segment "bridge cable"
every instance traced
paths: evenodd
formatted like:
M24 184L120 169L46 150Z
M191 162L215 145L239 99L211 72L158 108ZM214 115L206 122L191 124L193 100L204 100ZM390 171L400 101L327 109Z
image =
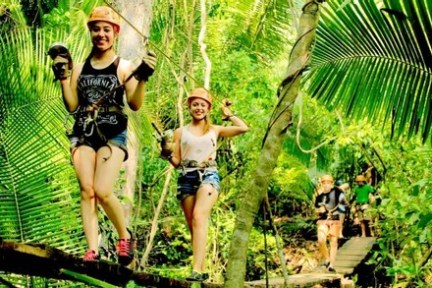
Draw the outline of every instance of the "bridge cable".
M153 48L159 53L165 57L168 61L172 63L184 73L188 77L194 81L195 83L199 83L199 81L195 79L195 78L182 67L177 63L160 48L150 41L149 37L145 35L134 25L123 15L118 11L110 1L106 0L103 1L116 13L136 32L144 39L144 44L146 45L148 44Z

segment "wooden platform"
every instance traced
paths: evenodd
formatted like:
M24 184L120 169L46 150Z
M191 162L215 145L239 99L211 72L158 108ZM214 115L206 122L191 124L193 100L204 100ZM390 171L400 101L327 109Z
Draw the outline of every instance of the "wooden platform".
M346 276L350 276L354 273L354 269L363 261L371 249L376 240L376 237L356 237L350 239L342 246L338 249L335 266L337 273L342 274Z
M174 279L146 273L139 273L117 264L105 261L91 262L84 262L80 259L57 249L39 244L32 244L16 243L12 241L5 241L0 238L0 271L58 279L78 281L85 283L89 280L82 277L76 277L76 273L89 276L94 280L98 279L106 283L99 287L125 286L129 281L134 281L137 285L159 287L174 287L181 288L186 287L217 288L222 287L223 283L193 283L178 279ZM304 273L288 276L287 284L282 277L269 279L268 287L313 287L317 285L324 287L339 287L344 276L349 276L353 274L357 266L362 263L374 244L376 239L371 237L357 238L350 239L341 246L338 251L335 268L338 273L327 273L323 271L316 271L309 273ZM266 280L245 282L245 287L252 288L267 287Z

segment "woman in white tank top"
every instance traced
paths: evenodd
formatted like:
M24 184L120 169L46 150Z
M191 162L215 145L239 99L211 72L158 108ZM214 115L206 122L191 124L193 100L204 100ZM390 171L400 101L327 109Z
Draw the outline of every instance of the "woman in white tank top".
M208 221L211 210L217 200L219 191L219 177L216 164L217 141L218 137L231 137L248 132L248 126L239 118L230 111L227 100L222 101L222 117L232 122L231 126L212 125L209 118L209 114L212 106L212 98L209 92L203 88L197 88L192 91L187 99L188 107L192 119L190 123L177 129L174 133L174 149L172 154L167 157L171 164L181 170L178 180L178 192L177 197L180 201L192 238L193 261L192 274L185 280L194 281L204 281L209 277L205 270L205 262Z

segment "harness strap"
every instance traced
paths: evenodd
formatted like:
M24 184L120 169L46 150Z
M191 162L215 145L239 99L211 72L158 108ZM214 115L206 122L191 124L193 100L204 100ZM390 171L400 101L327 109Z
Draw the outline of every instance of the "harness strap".
M194 160L183 160L180 164L179 166L182 168L202 168L202 169L206 168L217 167L217 162L213 160L203 161L205 162L200 162L200 163Z

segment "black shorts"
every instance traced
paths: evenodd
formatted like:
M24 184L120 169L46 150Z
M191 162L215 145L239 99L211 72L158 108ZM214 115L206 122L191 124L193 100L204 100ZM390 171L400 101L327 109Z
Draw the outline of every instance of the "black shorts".
M73 149L82 145L88 146L92 148L97 152L101 147L109 145L115 146L119 148L125 152L124 162L128 159L127 142L127 130L123 131L106 142L101 142L99 137L81 137L74 135L69 136L70 142L70 150L73 151Z

